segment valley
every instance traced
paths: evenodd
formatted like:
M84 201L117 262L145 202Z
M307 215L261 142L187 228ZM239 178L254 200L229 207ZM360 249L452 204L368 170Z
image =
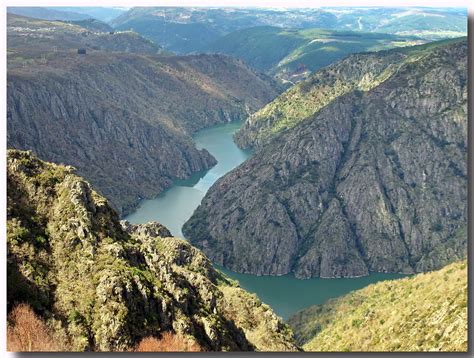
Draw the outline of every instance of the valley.
M315 71L339 60L351 53L374 51L398 47L411 46L424 43L423 39L412 36L401 36L379 33L369 33L350 31L331 31L323 29L283 29L279 27L271 27L254 27L233 32L220 38L203 49L206 52L224 53L242 59L251 66L272 76L280 81L289 85L294 84L306 78Z
M241 126L243 122L235 122L227 124L221 124L197 132L193 137L197 147L201 149L206 149L217 160L217 164L207 171L194 174L190 179L176 182L155 199L143 201L137 209L124 218L134 224L144 224L150 221L155 221L159 222L168 228L173 236L184 237L181 230L184 223L190 218L209 188L221 177L244 161L250 156L252 152L239 149L233 141L233 135ZM215 266L218 270L223 272L230 278L238 281L241 287L252 293L256 293L261 300L270 305L279 316L285 319L299 310L315 304L320 304L333 297L337 297L351 291L382 280L396 279L405 276L400 274L372 273L366 277L334 280L317 278L306 280L299 280L292 275L278 276L258 276L241 274L228 270L220 266Z
M274 101L249 118L243 128L248 133L270 129L273 136L259 142L255 155L217 181L209 190L199 206L183 227L183 232L192 244L203 250L215 263L237 272L259 275L282 275L293 273L299 278L323 277L328 278L361 276L373 272L415 273L433 270L465 257L467 250L467 191L466 157L467 153L467 93L466 40L461 39L447 43L442 42L414 54L401 50L355 55L314 74L311 78L288 90ZM355 87L345 76L347 68L347 75L356 76ZM309 105L300 105L306 97ZM280 122L289 123L287 127L280 126Z
M7 344L10 351L305 351L467 351L468 187L468 53L466 13L464 8L376 7L267 8L188 7L68 7L7 7L6 91L7 187L6 243L7 249Z
M270 78L255 73L241 61L222 55L171 56L160 52L158 48L135 33L92 33L76 25L30 19L14 16L9 20L8 91L8 147L31 150L44 159L73 166L111 200L112 205L122 213L130 212L142 198L152 198L171 185L173 179L187 179L194 173L211 167L216 161L207 151L201 151L194 147L191 136L197 130L214 124L242 119L275 97L280 89ZM80 55L76 51L86 44L87 55ZM116 47L116 42L129 51ZM96 46L98 40L102 45Z

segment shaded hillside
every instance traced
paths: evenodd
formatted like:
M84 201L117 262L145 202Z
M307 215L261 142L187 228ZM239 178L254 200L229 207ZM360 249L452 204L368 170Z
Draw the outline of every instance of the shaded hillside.
M297 82L307 77L313 72L338 60L350 53L372 51L417 44L421 43L420 39L383 34L315 29L283 29L279 27L254 27L233 32L220 38L204 50L208 52L224 53L242 59L251 66L255 68L270 74L283 81Z
M466 352L468 347L467 290L467 262L463 261L451 264L438 271L421 274L400 280L377 283L342 297L331 300L322 305L314 306L299 312L288 320L289 325L294 329L297 340L308 351L423 351Z
M118 216L103 198L69 167L60 166L38 160L31 153L9 150L7 165L7 233L8 311L20 303L28 303L43 318L54 333L56 341L65 342L72 350L119 351L132 349L143 337L160 337L167 332L175 333L197 343L205 350L296 350L291 331L267 306L216 270L204 255L185 241L170 237L169 230L157 223L135 225L118 221Z
M40 55L47 45L24 49L13 37L9 37L8 76L7 91L8 147L32 150L42 159L75 166L80 174L85 177L124 214L134 207L141 198L153 198L177 178L186 179L191 173L209 168L216 162L207 151L197 151L190 136L196 130L218 123L242 119L268 102L276 96L278 87L270 80L253 72L240 61L218 55L181 57L165 56L146 56L96 50L80 56L74 51L60 50ZM63 35L57 28L50 31L52 44L60 41ZM24 51L35 51L31 56Z
M410 273L436 269L467 255L467 45L465 40L431 47L406 61L404 52L393 51L354 57L365 61L354 61L347 71L360 78L354 87L318 110L320 103L318 97L308 100L308 117L285 113L290 107L302 112L306 109L289 96L290 90L278 99L281 110L277 113L288 118L306 118L261 146L254 156L220 179L212 186L191 218L183 227L183 232L192 243L203 250L213 261L234 271L263 275L278 275L294 272L297 277L346 277L367 275L369 271ZM302 94L319 87L315 93L323 99L340 93L353 84L345 79L343 67L337 72L323 71L298 86ZM325 87L323 81L327 78L331 79ZM332 67L337 69L345 60Z

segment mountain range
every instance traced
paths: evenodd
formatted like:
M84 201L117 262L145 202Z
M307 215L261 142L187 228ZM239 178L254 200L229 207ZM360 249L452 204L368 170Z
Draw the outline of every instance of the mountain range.
M267 26L268 27L253 27L233 32L220 38L205 48L205 52L214 53L224 53L241 59L251 66L280 80L292 84L306 78L315 71L341 59L351 53L373 51L424 43L425 41L415 37L376 33L366 33L358 31L338 31L322 29L285 29Z
M259 26L271 26L286 29L306 29L315 28L331 30L373 32L390 34L400 36L415 36L421 39L432 40L450 37L465 36L467 30L466 9L448 8L394 8L384 7L350 8L281 9L209 8L186 8L172 7L144 8L135 7L111 21L112 26L118 29L133 29L169 50L180 53L186 53L203 50L226 35L248 28Z

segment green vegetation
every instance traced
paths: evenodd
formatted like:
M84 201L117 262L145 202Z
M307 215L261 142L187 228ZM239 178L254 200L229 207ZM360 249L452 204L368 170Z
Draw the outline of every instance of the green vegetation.
M283 81L297 82L309 76L309 74L338 60L351 53L382 50L391 48L420 44L421 40L414 37L405 37L386 34L328 30L320 29L285 29L267 26L243 29L224 36L206 48L206 51L228 54L242 59L253 67L270 74Z
M298 313L289 319L290 326L294 329L297 340L308 351L467 351L467 262L463 261L451 264L438 271L430 272L398 280L377 283L337 299L330 300L326 304L311 307Z
M437 9L427 8L356 8L352 7L342 8L292 9L221 8L135 7L113 20L112 25L118 29L133 29L167 49L181 53L188 53L196 51L206 51L216 43L222 45L230 52L237 51L253 60L257 65L264 65L275 60L275 54L280 54L282 50L290 50L295 39L289 34L275 35L263 27L300 30L320 28L335 31L357 31L363 33L381 33L390 34L403 38L416 36L425 40L431 40L452 37L465 36L467 32L467 16L466 9L450 8ZM252 53L246 54L240 49L242 42L246 42L246 48ZM282 48L275 47L277 37L281 42ZM235 42L236 50L232 50L233 42L225 43L226 39ZM328 45L326 54L330 53L332 45ZM250 34L256 29L255 37ZM325 51L319 51L323 56ZM338 49L337 45L332 50ZM261 41L257 38L261 36Z
M374 88L387 80L405 66L418 62L429 56L434 49L465 40L466 39L451 39L417 46L405 47L381 52L351 55L343 60L316 72L307 79L292 87L250 117L240 131L236 133L236 141L242 147L261 146L283 132L296 126L303 121L310 118L331 102L340 97L351 92L362 91L366 92Z
M347 8L324 8L327 12L337 15L337 22L338 26L342 26L346 29L361 31L372 31L402 35L412 35L421 37L428 40L437 40L448 37L457 37L466 35L467 25L467 13L465 8L440 8L418 7L405 8L389 7L357 8L345 7Z
M75 174L73 169L38 160L29 152L8 150L7 242L8 284L8 310L12 312L20 304L29 304L51 330L48 334L67 344L69 350L119 351L134 349L144 337L158 337L167 332L175 333L187 341L196 343L205 350L296 350L291 331L270 309L213 268L211 262L199 251L183 240L172 238L168 230L156 222L135 226L126 222L120 223L117 215L104 198L92 190L89 184ZM37 350L47 349L47 336L32 342ZM14 336L8 345L23 350Z

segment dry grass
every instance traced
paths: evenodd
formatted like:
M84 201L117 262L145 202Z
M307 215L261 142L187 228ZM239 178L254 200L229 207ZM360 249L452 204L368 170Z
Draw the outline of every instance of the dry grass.
M315 337L302 347L309 351L427 351L466 352L468 338L467 325L467 261L451 264L440 270L417 275L399 280L379 282L322 305L308 313L305 324L308 331L312 327L320 326L320 332L315 331Z
M46 325L44 321L37 316L29 305L25 304L19 304L13 308L8 316L7 337L7 350L15 352L28 352L51 351L61 351L62 347L58 342L54 340L52 335L49 329Z
M196 343L174 334L170 332L165 332L160 339L153 337L147 337L142 340L135 349L135 352L197 352L202 351L201 347Z

